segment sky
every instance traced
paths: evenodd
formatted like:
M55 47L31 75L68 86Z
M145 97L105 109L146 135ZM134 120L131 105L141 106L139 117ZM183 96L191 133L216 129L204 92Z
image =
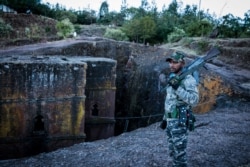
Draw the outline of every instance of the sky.
M205 11L209 10L209 14L214 14L218 18L226 15L230 13L238 17L244 18L244 13L246 13L249 9L250 11L250 0L177 0L177 2L182 2L182 8L184 8L187 4L192 5L197 5L199 8L199 2L201 2L200 9ZM87 8L97 11L99 11L101 4L104 0L43 0L40 2L45 3L49 2L50 4L54 5L57 3L61 5L67 9L73 9L78 10L89 9ZM109 11L120 11L122 0L106 0L109 5ZM155 0L159 12L162 8L165 3L166 8L173 1L171 0ZM128 5L128 7L139 7L141 3L141 0L126 0ZM148 1L151 5L152 0L148 0Z

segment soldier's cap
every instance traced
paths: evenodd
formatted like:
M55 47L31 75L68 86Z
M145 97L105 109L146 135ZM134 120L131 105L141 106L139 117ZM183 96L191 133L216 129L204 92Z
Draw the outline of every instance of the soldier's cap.
M184 61L185 54L181 52L177 51L173 52L168 58L167 56L166 62L170 62L172 60L176 62L184 62L185 60Z

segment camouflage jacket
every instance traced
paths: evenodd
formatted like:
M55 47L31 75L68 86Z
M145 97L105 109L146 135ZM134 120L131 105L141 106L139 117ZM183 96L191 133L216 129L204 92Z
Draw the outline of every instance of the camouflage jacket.
M181 83L177 90L174 90L171 86L167 86L166 89L166 95L164 109L165 109L165 113L163 118L165 121L167 117L167 114L172 112L175 111L177 106L185 105L191 107L195 106L198 102L199 101L199 97L197 85L195 78L191 75L187 75L181 82Z

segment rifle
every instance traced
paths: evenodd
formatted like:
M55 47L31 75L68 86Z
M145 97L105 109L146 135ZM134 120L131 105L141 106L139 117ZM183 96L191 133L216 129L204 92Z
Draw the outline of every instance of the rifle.
M180 80L184 79L187 75L191 74L195 71L199 69L200 67L204 67L205 63L215 57L220 54L220 52L217 48L213 47L214 48L210 49L206 55L202 57L197 58L190 64L186 67L185 68L180 74L173 77L168 80L168 84L177 84Z

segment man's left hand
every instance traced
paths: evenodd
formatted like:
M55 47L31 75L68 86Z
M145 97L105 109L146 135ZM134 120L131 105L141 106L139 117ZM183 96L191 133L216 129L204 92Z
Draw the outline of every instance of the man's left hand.
M160 124L160 128L164 130L165 128L166 130L167 125L167 121L166 120L162 120L162 122Z

